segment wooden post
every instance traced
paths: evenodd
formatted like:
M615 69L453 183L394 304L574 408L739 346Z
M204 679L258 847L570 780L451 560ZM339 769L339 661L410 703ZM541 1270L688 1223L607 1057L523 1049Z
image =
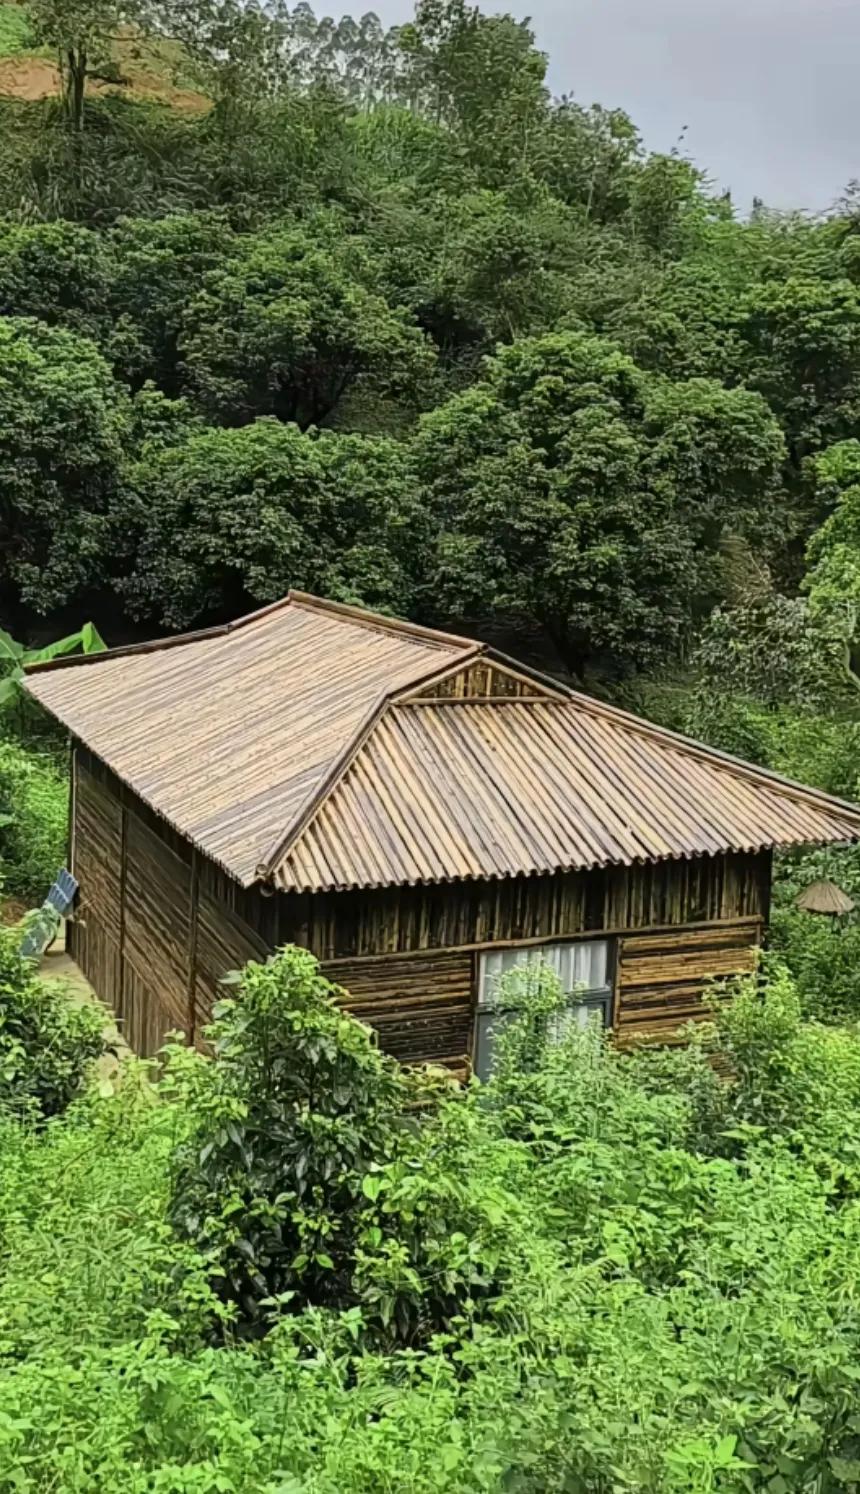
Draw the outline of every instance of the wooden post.
M198 921L199 895L199 855L196 848L192 846L191 857L190 905L188 992L188 1046L193 1046L196 1040L196 993L197 971Z
M75 828L76 806L77 746L72 741L70 753L70 783L67 840L67 862L69 871L75 876ZM66 946L73 959L77 960L74 915L74 910L66 924Z
M128 810L123 800L120 812L120 870L119 893L119 954L118 958L119 976L119 990L111 997L114 1010L124 1018L126 1017L124 1000L125 990L125 930L127 886L127 865L128 857L127 848Z

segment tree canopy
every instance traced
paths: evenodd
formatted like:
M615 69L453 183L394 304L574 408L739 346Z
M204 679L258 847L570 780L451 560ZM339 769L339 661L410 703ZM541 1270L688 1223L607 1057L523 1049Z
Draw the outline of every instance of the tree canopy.
M201 623L300 583L442 624L469 617L501 631L528 625L546 659L570 673L613 680L690 660L712 612L763 627L757 595L738 596L738 546L775 597L794 604L820 628L825 590L830 617L852 589L851 484L832 475L860 422L860 220L852 193L819 220L733 204L683 152L649 153L625 112L550 94L546 62L527 23L456 0L419 0L410 21L387 30L375 16L318 17L308 5L39 0L30 17L32 35L59 55L62 101L0 99L0 315L6 364L29 349L3 434L9 453L0 481L8 610L22 612L101 603L141 626Z
M755 523L763 496L777 493L783 444L777 424L760 397L698 379L682 385L647 375L609 341L578 332L519 341L489 362L480 381L422 421L416 444L417 469L436 535L430 585L454 615L485 610L520 613L542 623L568 668L578 675L595 658L618 665L651 663L677 644L691 615L715 593L715 561L723 532Z
M98 578L103 561L108 508L119 481L129 417L127 393L115 382L107 363L90 340L31 318L0 318L0 585L7 596L17 593L36 610L44 612L77 596Z

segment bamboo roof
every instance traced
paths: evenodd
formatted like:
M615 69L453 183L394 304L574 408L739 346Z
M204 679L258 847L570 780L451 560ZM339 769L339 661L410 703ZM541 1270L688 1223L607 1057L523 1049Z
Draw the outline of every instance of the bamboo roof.
M467 667L482 662L510 672L511 663L479 643L292 592L283 602L223 627L97 655L56 660L27 671L26 689L174 828L246 886L263 879L289 892L503 877L860 838L860 809L696 743L515 666L523 694L490 699L452 693Z
M803 911L832 916L843 916L854 910L855 902L832 881L824 879L815 881L799 894L795 901L797 908Z

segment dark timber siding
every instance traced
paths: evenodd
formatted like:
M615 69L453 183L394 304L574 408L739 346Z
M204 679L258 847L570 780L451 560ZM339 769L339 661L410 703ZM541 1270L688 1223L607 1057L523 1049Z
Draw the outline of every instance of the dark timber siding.
M182 1028L198 1041L225 972L286 942L302 944L319 957L325 974L349 992L348 1006L378 1029L382 1046L404 1060L461 1063L471 1049L477 963L483 947L608 934L618 940L615 1025L620 1041L671 1038L680 1023L703 1014L702 993L709 978L749 970L767 913L771 856L735 854L560 875L331 894L262 894L258 887L246 890L209 860L198 854L87 751L78 747L74 756L73 868L82 888L71 934L71 951L100 996L114 1005L133 1048L151 1055L171 1028Z

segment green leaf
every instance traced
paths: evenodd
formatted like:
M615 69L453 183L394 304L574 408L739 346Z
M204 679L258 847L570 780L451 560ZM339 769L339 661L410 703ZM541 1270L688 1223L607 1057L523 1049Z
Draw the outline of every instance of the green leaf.
M95 625L90 620L83 625L81 632L81 641L84 654L91 654L105 651L107 646Z
M79 631L37 649L24 651L23 660L26 665L47 662L70 653L81 646L82 635Z
M8 632L0 629L0 661L17 661L21 659L24 653L23 645L15 641Z
M10 704L20 696L20 671L16 671L14 674L0 679L0 707Z
M724 1467L730 1464L734 1455L737 1439L736 1435L726 1435L720 1439L715 1449L714 1456L715 1466Z

